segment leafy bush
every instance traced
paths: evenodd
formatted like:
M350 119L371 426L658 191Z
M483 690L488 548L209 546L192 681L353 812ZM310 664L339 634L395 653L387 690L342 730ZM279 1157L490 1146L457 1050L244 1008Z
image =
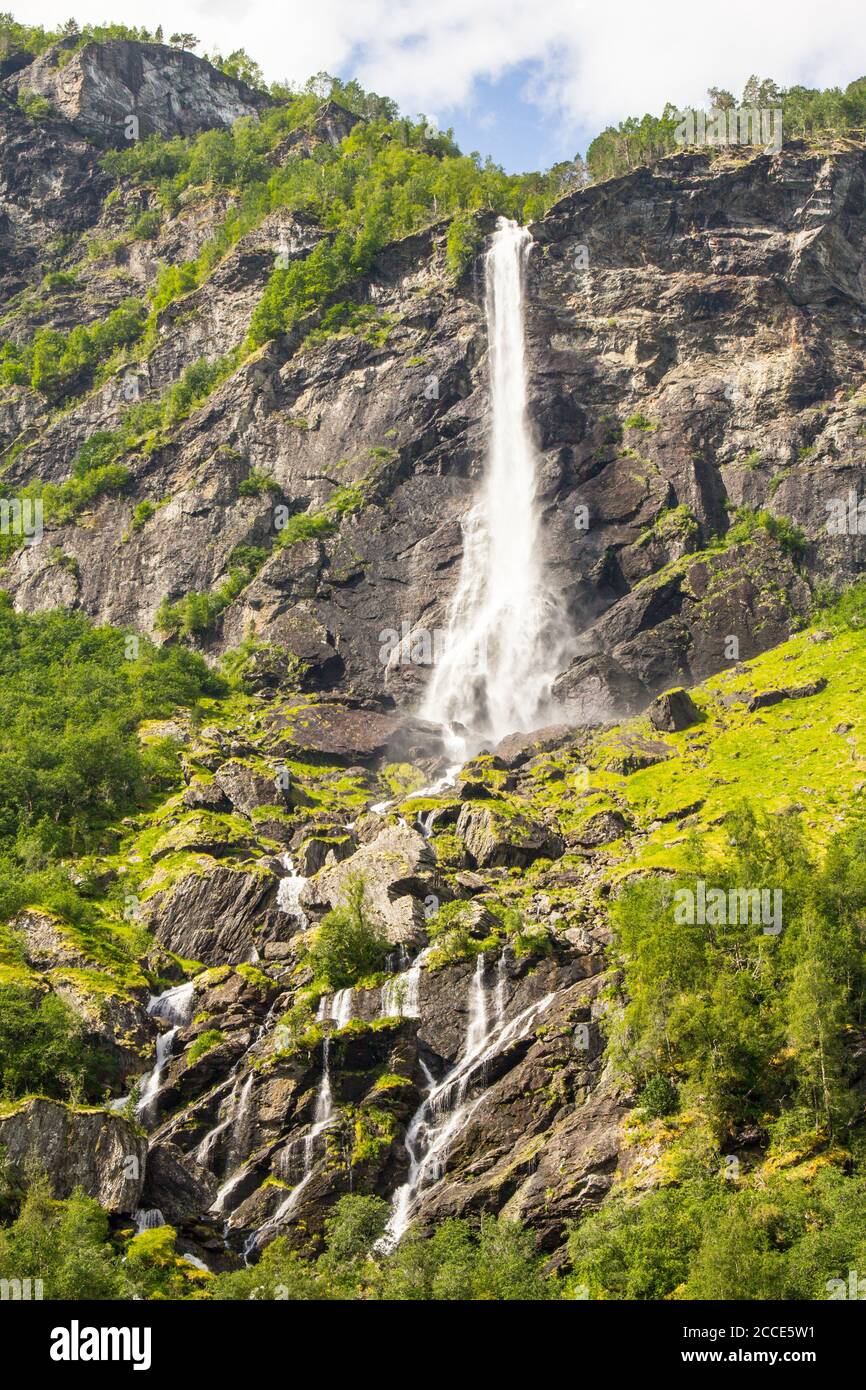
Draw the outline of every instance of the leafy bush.
M831 589L816 586L813 621L836 630L861 630L866 628L866 581L859 581L851 585L840 594Z
M143 212L137 216L132 225L133 238L145 240L154 240L159 234L162 220L161 213L156 209Z
M669 1077L660 1074L651 1077L643 1089L638 1099L638 1104L648 1118L660 1118L674 1113L678 1106L678 1095L676 1087Z
M131 345L143 335L148 312L141 301L129 296L103 319L85 327L80 325L66 333L47 328L40 329L28 343L20 345L7 342L0 347L0 382L7 384L29 384L32 389L54 400L60 400L100 377L115 350Z
M239 546L228 557L229 575L219 589L212 593L195 591L174 602L164 599L154 619L156 630L166 635L184 638L203 635L213 629L222 613L239 595L267 558L268 552L261 547Z
M200 1034L189 1047L186 1056L186 1063L191 1066L201 1057L221 1044L224 1040L224 1034L218 1029L209 1029Z
M279 485L273 477L264 471L253 469L241 482L238 487L238 495L243 496L260 496L267 493L280 491Z
M0 987L0 1091L6 1099L33 1092L63 1099L70 1093L94 1100L103 1094L104 1087L117 1078L117 1061L107 1053L101 1053L87 1044L81 1020L66 1003L56 996L10 984Z
M106 824L166 784L166 767L158 751L140 746L134 732L141 719L168 716L178 705L192 707L203 693L215 693L224 688L199 657L180 649L159 648L140 638L137 659L128 659L126 633L109 627L94 627L81 615L59 611L34 615L16 614L8 597L0 594L0 855L13 852L17 837L27 839L41 856L82 852ZM4 877L0 894L0 918L8 914L18 886Z
M482 239L477 219L471 212L459 211L452 217L446 240L446 260L449 270L456 280L464 274L481 247Z
M724 543L729 546L751 540L759 530L763 530L780 545L785 552L796 558L806 550L807 540L802 530L787 517L777 516L765 509L754 510L748 507L740 507L733 512L733 523L724 537Z
M359 980L383 968L390 946L381 928L368 917L366 910L366 892L363 878L355 875L346 883L345 902L327 914L316 931L309 953L317 984L323 990L333 991L353 985Z

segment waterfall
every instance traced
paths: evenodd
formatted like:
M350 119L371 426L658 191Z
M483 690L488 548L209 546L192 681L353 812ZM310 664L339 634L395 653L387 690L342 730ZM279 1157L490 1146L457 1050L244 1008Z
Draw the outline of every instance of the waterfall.
M293 1176L291 1169L295 1151L300 1148L303 1155L303 1165L300 1179L273 1215L247 1239L244 1249L244 1257L249 1257L255 1250L263 1234L278 1225L288 1217L297 1205L303 1191L313 1177L318 1137L331 1126L335 1117L330 1077L330 1038L326 1035L323 1040L323 1065L317 1092L312 1127L306 1136L289 1144L283 1155L283 1170L289 1177Z
M162 1212L158 1209L137 1209L133 1215L137 1235L144 1231L164 1226L166 1224Z
M423 964L433 948L429 945L420 952L410 966L399 973L382 987L379 1017L420 1017L420 987Z
M174 1026L157 1039L155 1066L145 1080L136 1108L136 1114L143 1119L148 1119L151 1107L160 1086L162 1074L170 1054L175 1037L178 1031L178 1026Z
M207 1166L218 1137L231 1130L226 1156L226 1168L231 1164L232 1150L238 1147L243 1140L254 1078L252 1070L248 1072L242 1087L238 1076L235 1080L229 1099L227 1115L213 1126L195 1148L194 1155L195 1161L202 1166Z
M488 1012L485 982L485 957L482 951L478 956L470 990L469 1003L469 1019L464 1050L467 1055L473 1055L483 1044L488 1034Z
M486 282L485 308L490 360L490 434L484 481L479 498L465 519L463 559L459 579L449 610L446 637L420 711L421 716L444 725L461 724L470 735L451 733L454 755L468 756L486 740L497 741L509 733L533 729L541 721L558 665L558 644L552 639L558 616L556 597L543 575L540 513L537 498L536 455L527 418L527 377L524 323L524 271L532 240L527 229L501 217L485 260Z
M192 1010L194 987L194 981L190 981L172 988L157 996L151 996L147 1008L147 1013L177 1027L184 1026L189 1020Z
M337 1029L347 1025L353 1014L354 1002L354 990L350 987L337 991L333 996L325 995L320 1001L317 1013L317 1022L333 1021Z
M449 1150L483 1098L487 1064L508 1046L526 1036L556 996L554 991L527 1007L510 1022L504 1020L505 998L504 952L497 968L497 980L491 999L488 995L485 981L486 969L483 955L479 956L469 989L467 1031L463 1047L457 1061L440 1082L435 1082L427 1068L423 1068L430 1088L409 1124L404 1141L409 1160L409 1172L405 1183L394 1192L390 1218L379 1248L386 1251L394 1248L407 1231L421 1191L443 1176ZM480 1084L480 1094L470 1098L470 1088Z
M304 930L309 925L307 917L300 906L299 901L300 894L307 880L296 871L292 858L287 853L280 858L286 870L286 876L280 879L277 891L277 899L278 907L283 911L296 917Z

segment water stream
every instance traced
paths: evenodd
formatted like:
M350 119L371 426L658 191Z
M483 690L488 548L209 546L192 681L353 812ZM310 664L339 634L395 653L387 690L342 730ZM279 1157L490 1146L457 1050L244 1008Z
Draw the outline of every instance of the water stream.
M531 730L541 722L559 664L560 642L554 637L562 621L560 605L544 571L540 508L537 495L537 456L529 426L525 324L525 270L532 243L529 230L501 217L485 259L486 283L485 308L490 360L490 437L481 495L464 520L463 555L459 579L449 610L443 653L436 665L419 714L448 728L456 723L469 732L451 731L447 749L464 760L486 740L495 742L511 732Z
M466 1035L459 1057L441 1081L435 1083L427 1067L423 1067L430 1087L408 1126L404 1142L410 1163L406 1182L394 1192L389 1222L380 1247L384 1250L393 1249L405 1233L413 1217L421 1193L444 1175L448 1152L486 1094L488 1063L511 1045L528 1035L556 995L552 992L528 1006L509 1022L505 1021L507 974L507 961L504 951L497 964L493 988L489 988L487 964L483 954L479 955L469 986Z

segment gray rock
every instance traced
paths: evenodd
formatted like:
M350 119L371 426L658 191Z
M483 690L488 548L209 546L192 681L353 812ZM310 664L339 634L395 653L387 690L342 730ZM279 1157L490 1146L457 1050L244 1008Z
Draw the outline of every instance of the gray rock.
M700 713L688 693L681 687L661 693L652 703L647 711L650 721L657 730L668 732L681 731L699 720Z
M127 119L135 115L139 124L136 138L156 133L163 136L185 136L216 127L228 128L241 116L254 116L269 100L267 96L226 75L192 54L158 44L114 40L106 42L91 42L72 52L70 59L61 65L60 56L69 45L61 43L47 50L24 69L5 80L4 85L12 94L27 93L44 97L55 110L87 134L120 147L129 139Z
M417 942L424 928L424 898L440 889L433 851L421 835L405 826L391 825L383 828L378 835L342 862L322 869L305 884L300 896L301 905L306 909L319 912L335 907L344 900L347 881L353 877L362 876L365 885L367 909L371 918L384 928L389 940Z
M455 831L465 844L472 866L483 868L498 867L525 867L538 858L557 858L563 853L563 842L556 832L520 814L514 814L493 802L487 803L467 802L461 811Z
M216 865L212 870L202 873L191 873L180 879L171 889L156 893L146 902L143 911L158 944L186 959L200 961L206 965L235 964L249 960L254 943L255 929L277 920L276 898L277 876L267 872L250 872Z
M143 1136L118 1114L100 1110L77 1110L52 1100L35 1097L19 1103L13 1111L0 1116L0 1144L19 1179L27 1178L32 1161L46 1174L54 1197L67 1198L78 1186L109 1212L130 1213L139 1206L144 1180L147 1145Z

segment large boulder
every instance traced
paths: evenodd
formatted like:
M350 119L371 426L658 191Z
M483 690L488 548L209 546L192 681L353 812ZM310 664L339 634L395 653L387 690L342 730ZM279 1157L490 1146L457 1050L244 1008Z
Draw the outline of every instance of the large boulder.
M386 756L393 762L412 761L441 750L441 730L435 725L371 705L322 702L306 706L289 717L275 714L270 727L280 731L278 746L283 757L315 760L322 758L343 765L372 764Z
M273 776L240 760L232 759L220 766L215 775L214 782L225 795L235 808L247 815L260 806L273 806L288 803L286 793Z
M344 901L348 882L353 877L362 877L365 885L367 910L371 919L384 929L390 941L416 941L423 930L425 920L424 899L439 889L435 857L424 837L404 824L385 826L377 836L340 863L325 867L307 881L300 894L301 907L319 912L332 908Z
M487 802L465 802L457 821L456 834L462 839L473 865L479 868L510 867L524 868L539 858L557 859L563 852L563 843L559 835L549 827L515 811L508 803Z
M201 1216L213 1202L218 1189L218 1181L207 1169L197 1164L191 1154L186 1154L168 1140L154 1143L148 1154L146 1176L141 1202L142 1206L149 1209L158 1209L169 1224L178 1225Z
M78 1187L109 1212L129 1213L139 1207L145 1174L146 1140L130 1123L118 1114L102 1110L78 1110L49 1099L34 1097L21 1102L10 1112L0 1116L0 1143L19 1181L29 1177L34 1167L47 1175L54 1197L66 1198Z
M250 959L258 932L274 924L278 909L276 904L277 876L266 869L254 870L233 869L224 865L215 865L210 871L184 875L173 888L155 893L146 903L144 913L158 943L181 957L210 965L237 964Z
M647 712L650 721L656 729L666 732L675 732L683 730L699 720L700 713L686 690L678 687L662 693L653 701Z

